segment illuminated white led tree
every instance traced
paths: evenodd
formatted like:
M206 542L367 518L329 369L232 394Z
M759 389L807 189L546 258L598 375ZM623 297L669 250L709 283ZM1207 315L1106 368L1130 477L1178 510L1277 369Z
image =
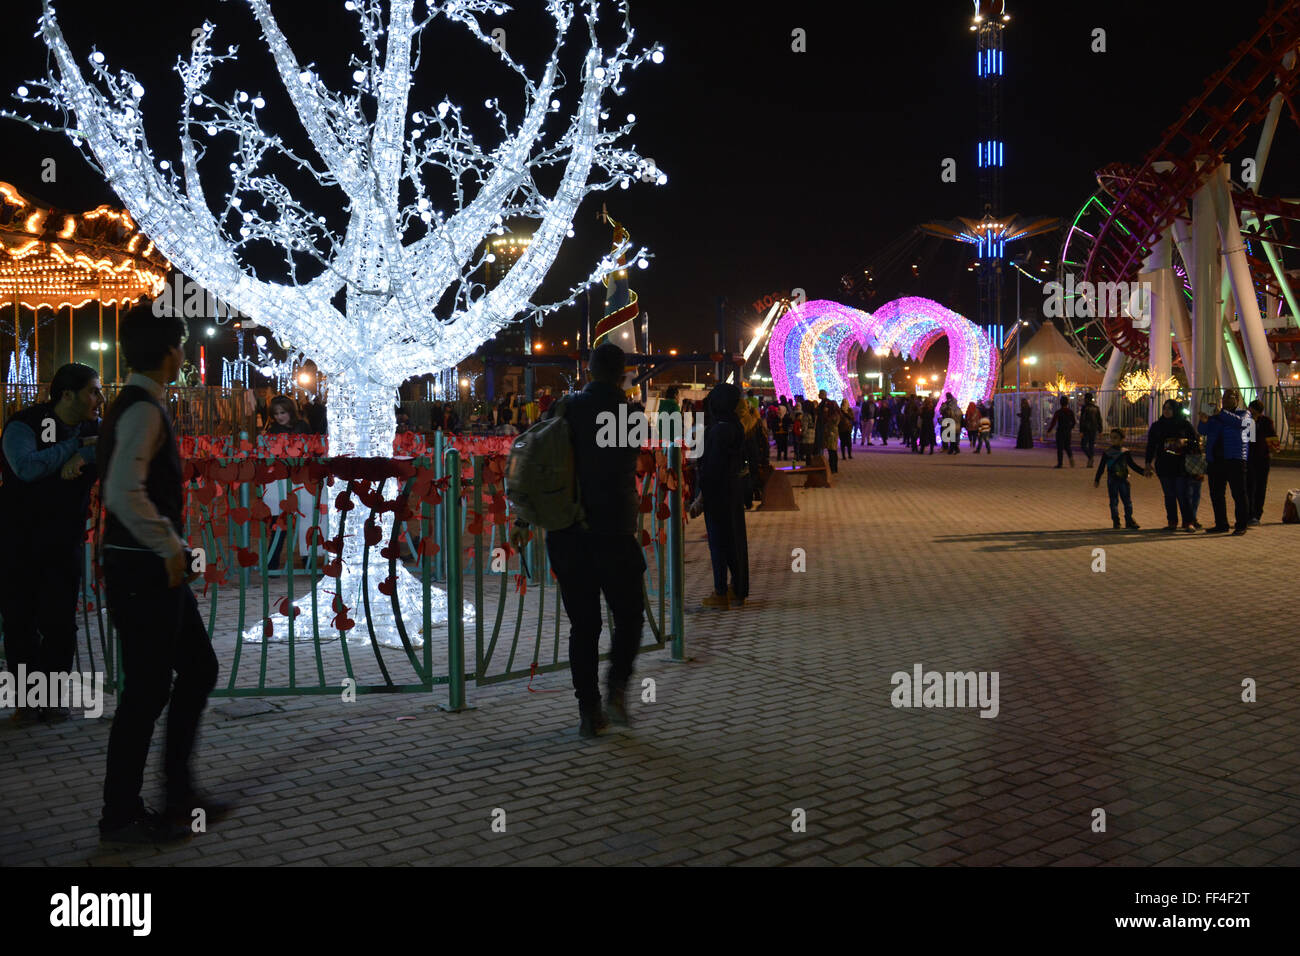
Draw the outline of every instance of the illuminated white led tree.
M66 118L62 125L6 110L0 115L71 136L101 170L142 230L174 267L314 361L329 380L331 454L389 458L393 451L395 386L413 376L453 367L521 313L549 313L617 268L617 248L560 302L532 303L586 194L647 178L667 182L652 162L619 145L635 118L610 124L603 103L606 93L622 94L627 70L664 59L658 46L635 52L626 2L613 5L620 22L615 45L605 48L597 32L602 3L547 2L556 37L539 79L508 54L490 20L509 11L496 0L429 0L416 9L416 0L349 0L343 5L358 18L363 55L351 59L352 88L336 92L296 56L266 0L247 0L315 157L295 149L259 121L267 105L261 94L240 90L224 103L206 91L215 66L238 58L236 48L213 52L214 25L205 21L176 69L184 88L176 159L159 159L143 131L143 86L130 72L109 73L102 52L91 52L88 81L63 36L52 4L46 0L38 28L53 57L50 74L17 90L21 101L55 108ZM475 141L462 108L444 100L427 109L413 109L409 101L423 33L440 19L493 50L523 84L522 113L513 124L494 96L483 103L501 130L498 145L485 149ZM472 278L483 263L484 237L524 218L535 223L527 250L492 291ZM341 193L347 228L334 232L325 217L298 200L281 170ZM200 162L221 138L234 142L227 192L214 204L200 177ZM341 592L353 608L359 600L360 534L347 537ZM284 258L286 281L263 279L245 262L249 250L271 248ZM561 58L574 33L581 37L580 88L567 92ZM420 606L414 578L400 575L405 607ZM392 602L375 591L370 606L383 610ZM396 639L390 623L379 623L386 644ZM371 583L386 577L386 569L370 567ZM435 614L445 620L445 598L439 593ZM557 181L549 193L539 185L538 176Z

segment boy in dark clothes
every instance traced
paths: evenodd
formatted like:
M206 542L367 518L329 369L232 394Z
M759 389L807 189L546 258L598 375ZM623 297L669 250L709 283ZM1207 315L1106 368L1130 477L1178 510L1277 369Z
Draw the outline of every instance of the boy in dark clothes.
M1120 528L1118 501L1122 499L1125 511L1125 527L1135 530L1141 527L1133 520L1131 497L1128 473L1132 470L1148 478L1151 473L1137 464L1130 451L1123 447L1124 432L1114 428L1110 433L1111 445L1104 451L1095 476L1094 486L1098 488L1103 472L1107 474L1109 502L1114 529Z

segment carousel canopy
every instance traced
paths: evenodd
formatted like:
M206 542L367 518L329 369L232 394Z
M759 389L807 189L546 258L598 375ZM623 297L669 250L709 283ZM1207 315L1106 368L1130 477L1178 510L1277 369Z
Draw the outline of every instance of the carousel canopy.
M45 206L6 182L0 182L0 307L16 302L30 309L80 307L93 302L124 305L161 292L170 268L166 260L155 251L153 242L138 230L128 212L103 205L82 214Z

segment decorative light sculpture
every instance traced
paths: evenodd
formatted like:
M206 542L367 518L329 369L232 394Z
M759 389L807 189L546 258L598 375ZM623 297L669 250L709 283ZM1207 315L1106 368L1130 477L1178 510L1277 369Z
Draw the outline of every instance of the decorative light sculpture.
M1063 373L1058 373L1055 381L1044 385L1045 390L1052 394L1059 396L1068 396L1078 389L1078 383L1069 381L1064 377Z
M22 343L20 352L16 355L11 352L8 369L7 382L19 385L34 386L38 385L35 371L35 367L31 351L25 339Z
M507 13L498 0L426 0L417 19L416 0L349 0L343 6L357 16L366 57L354 61L353 88L340 92L329 88L312 65L300 62L271 11L269 0L246 0L318 161L293 149L260 122L266 99L244 90L223 104L205 90L216 66L237 60L236 47L213 51L214 24L205 21L176 69L182 85L179 151L170 159L158 157L144 132L143 87L130 72L109 73L102 51L91 52L88 81L63 36L51 0L44 0L38 31L52 54L50 75L18 90L18 99L68 117L66 126L5 110L0 115L69 136L102 171L141 229L176 268L276 335L289 350L312 357L329 381L330 454L388 458L393 454L395 388L407 378L454 366L519 315L551 313L617 268L617 248L560 302L532 304L585 195L627 184L645 164L635 151L618 144L634 123L601 125L605 93L623 94L628 72L662 52L657 46L633 53L627 3L546 3L556 36L540 78L533 79L494 37L493 19ZM425 29L439 18L466 31L523 81L523 116L515 127L494 96L485 105L501 133L496 146L481 148L469 130L470 112L445 100L424 110L411 110L409 101ZM535 220L531 244L499 284L489 292L471 278L484 262L487 235L501 233L507 220ZM347 228L338 236L324 216L300 203L272 163L341 193ZM233 138L232 186L222 198L206 191L199 165L222 135ZM361 535L346 537L339 591L347 605L359 603L362 556ZM264 279L244 264L246 247L272 248L284 259L287 282ZM619 15L614 46L604 46L599 35L599 13L610 6ZM576 68L560 67L572 29L586 47ZM407 607L419 605L418 581L401 573L398 586ZM381 642L398 642L394 623L377 621ZM432 199L429 188L435 180L454 184L445 198ZM559 183L549 196L538 183L552 168ZM446 620L445 595L434 593L435 620ZM391 600L375 591L370 604L387 615ZM387 574L377 558L368 575L373 585ZM276 617L275 636L287 634L287 616ZM570 116L558 105L570 85ZM545 127L565 116L559 130Z
M946 335L949 341L948 373L938 393L952 392L964 408L969 402L987 402L993 393L998 353L977 325L934 301L918 297L905 297L887 303L872 314L827 300L815 300L796 305L780 319L772 333L768 348L773 384L778 395L803 394L811 399L823 388L830 398L855 400L860 393L856 372L858 352L870 348L881 355L894 354L920 361L934 342Z
M1136 370L1125 375L1117 386L1129 403L1134 403L1155 393L1171 393L1179 390L1179 382L1175 376L1169 375L1161 381L1151 368Z

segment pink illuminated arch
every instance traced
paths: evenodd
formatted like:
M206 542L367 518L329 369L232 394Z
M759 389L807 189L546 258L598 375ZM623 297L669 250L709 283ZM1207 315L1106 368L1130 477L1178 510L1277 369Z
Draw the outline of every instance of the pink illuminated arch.
M999 355L986 335L968 319L934 301L919 297L904 297L885 304L873 314L826 300L814 300L795 306L779 320L772 334L768 349L773 385L778 395L816 397L820 389L836 400L847 398L855 402L860 394L856 372L857 355L864 349L878 349L919 361L942 335L949 339L949 361L947 374L938 394L951 392L963 408L971 402L986 402L992 395Z

